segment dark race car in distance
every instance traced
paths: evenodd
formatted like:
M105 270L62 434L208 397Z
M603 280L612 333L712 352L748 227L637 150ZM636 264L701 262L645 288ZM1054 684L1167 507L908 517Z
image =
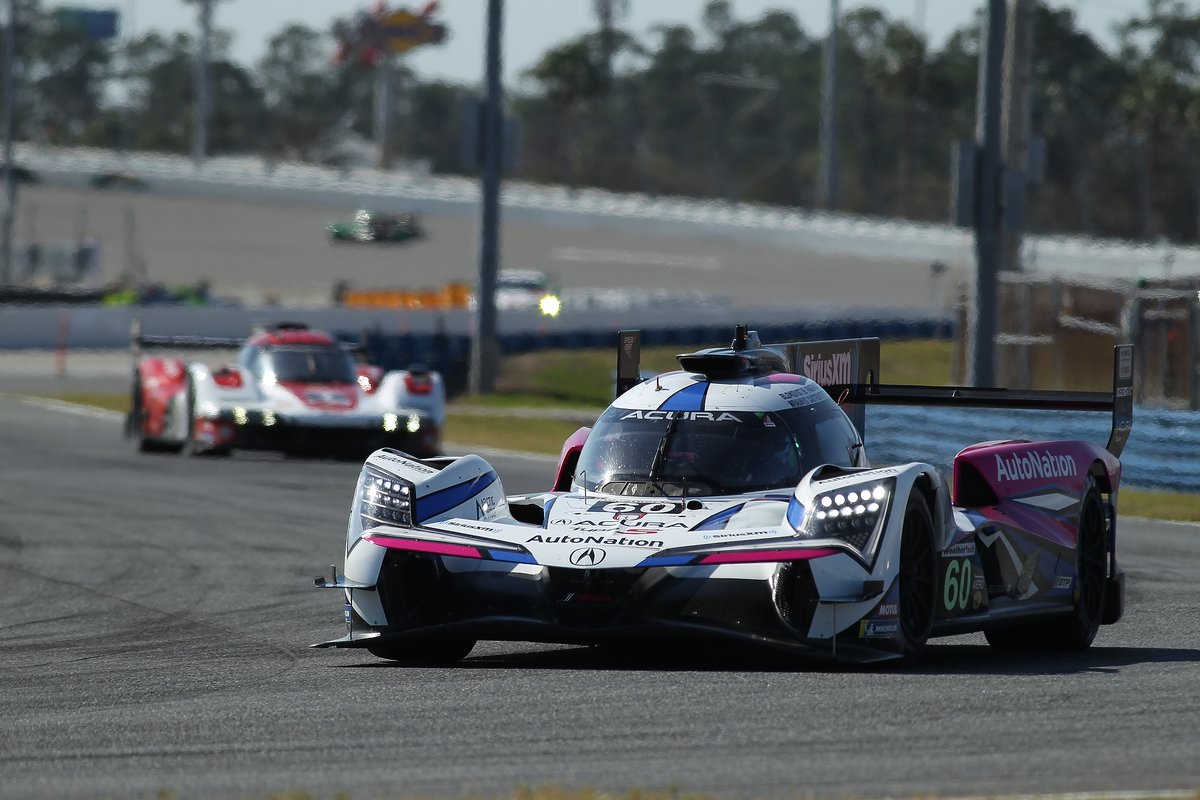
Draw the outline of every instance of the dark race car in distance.
M371 242L398 243L422 237L423 233L416 215L410 212L392 213L368 209L359 209L351 221L336 221L327 226L331 242Z

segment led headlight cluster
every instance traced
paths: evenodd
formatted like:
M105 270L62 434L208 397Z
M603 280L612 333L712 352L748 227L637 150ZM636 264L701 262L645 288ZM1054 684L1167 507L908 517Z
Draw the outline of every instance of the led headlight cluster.
M890 500L894 493L895 479L886 479L837 489L817 495L807 513L800 533L811 539L837 539L845 542L860 552L865 553L886 516Z
M408 527L413 526L413 510L415 498L415 489L412 483L396 477L370 466L366 466L363 473L359 503L359 511L363 530L380 525Z

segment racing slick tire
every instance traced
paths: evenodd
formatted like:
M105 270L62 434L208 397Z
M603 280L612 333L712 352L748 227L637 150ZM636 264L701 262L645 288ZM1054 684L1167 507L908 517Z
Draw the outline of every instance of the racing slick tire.
M1105 508L1094 476L1089 476L1081 499L1075 558L1076 571L1071 613L1048 621L986 630L985 636L990 646L999 650L1020 651L1042 650L1077 651L1087 649L1093 642L1102 620L1106 603L1108 551Z
M230 447L208 447L202 446L197 442L195 434L196 421L195 406L195 389L193 380L189 374L187 386L186 411L187 415L186 438L184 449L189 457L220 457L229 456L231 452Z
M898 618L903 641L902 658L907 661L915 659L922 651L932 629L935 610L936 580L936 551L933 521L926 497L914 487L905 508L900 551Z
M476 639L459 636L441 636L406 641L398 644L368 646L368 651L377 657L411 665L443 665L455 663L466 657L476 645Z

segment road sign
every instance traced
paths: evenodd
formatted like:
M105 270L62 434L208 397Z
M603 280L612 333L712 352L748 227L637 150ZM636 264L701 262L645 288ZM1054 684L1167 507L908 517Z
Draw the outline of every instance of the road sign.
M377 20L376 34L386 50L392 53L399 54L407 52L421 45L439 43L444 40L446 32L444 25L433 22L429 17L416 14L406 9L401 9L386 14Z
M81 33L92 41L96 41L115 38L119 31L119 13L115 10L63 7L54 10L55 19L59 27Z

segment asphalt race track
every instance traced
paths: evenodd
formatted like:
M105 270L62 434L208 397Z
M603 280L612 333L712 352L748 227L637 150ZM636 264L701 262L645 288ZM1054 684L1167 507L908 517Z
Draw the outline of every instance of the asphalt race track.
M326 797L496 795L522 785L700 790L721 796L857 797L1179 789L1200 787L1200 606L1195 587L1200 551L1200 527L1130 520L1122 525L1123 561L1129 572L1129 610L1122 624L1102 630L1096 647L1081 656L1000 657L974 636L933 646L917 669L870 671L791 666L765 660L673 653L618 656L593 650L485 643L458 668L402 668L356 653L309 650L308 643L340 634L339 597L312 589L312 578L338 559L357 465L256 456L223 461L135 454L110 415L83 416L0 396L0 794L6 798L113 797L249 797L295 789ZM545 486L553 467L546 459L495 457L509 492Z

